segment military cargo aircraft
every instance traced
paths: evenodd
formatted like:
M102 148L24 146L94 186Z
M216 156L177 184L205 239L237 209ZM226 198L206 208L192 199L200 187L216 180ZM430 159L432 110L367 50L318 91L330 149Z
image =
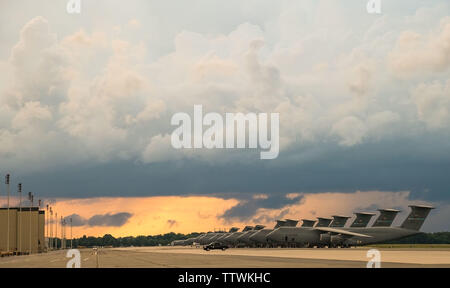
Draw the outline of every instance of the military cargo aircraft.
M272 229L262 229L250 236L249 239L252 243L253 246L260 247L269 247L273 244L269 242L266 236L270 233L274 231L276 229L280 227L295 227L299 221L287 219L285 220L277 220L277 222L274 228Z
M228 233L227 233L223 231L218 231L220 232L211 232L207 233L204 237L199 238L197 242L198 243L202 245L207 245L215 241ZM230 231L234 229L235 228L231 228Z
M375 214L373 213L360 212L358 213L354 213L356 216L355 220L354 220L350 226L351 227L358 227L360 228L367 227L371 219ZM349 217L345 216L333 216L333 220L328 227L336 228L343 227L344 227ZM324 247L329 245L328 240L326 237L318 241L320 242L315 245L319 247ZM311 245L308 243L304 243L308 246Z
M237 237L237 244L240 245L248 247L251 247L253 243L249 238L256 233L261 230L265 228L265 226L261 225L256 225L253 229L246 232Z
M237 243L237 238L247 231L253 230L254 227L252 226L247 226L240 232L235 232L219 240L224 243L225 243L230 246L234 247Z
M390 227L394 218L392 216L400 211L390 209L386 209L381 211L380 217L388 215L388 220L378 219L377 226L367 227L330 227L318 227L318 224L314 227L280 227L266 235L268 240L279 245L287 245L294 244L298 246L316 246L320 247L324 245L328 247L346 247L378 243L399 239L421 233L420 229L433 207L421 205L410 205L411 212L400 227ZM388 222L390 226L386 226Z
M258 247L262 247L266 245L267 245L266 235L271 232L278 228L286 225L286 221L282 220L277 220L275 225L273 229L268 228L262 229L253 234L254 235L249 236L249 241L251 241L254 246Z
M218 236L220 237L215 238L215 241L219 241L219 242L224 238L235 232L238 232L239 230L240 229L236 227L232 227L227 233L223 233L223 235Z

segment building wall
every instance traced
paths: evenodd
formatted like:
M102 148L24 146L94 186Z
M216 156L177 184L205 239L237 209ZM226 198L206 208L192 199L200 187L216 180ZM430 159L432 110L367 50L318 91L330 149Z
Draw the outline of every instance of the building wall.
M45 212L43 211L39 211L39 213L38 236L39 243L38 250L39 252L43 252L44 251L46 246L45 239Z
M29 208L22 208L22 212L17 208L11 208L10 210L10 252L20 251L21 252L29 252L31 246L31 252L35 253L44 251L45 245L44 231L45 227L45 212L34 209L31 212ZM0 251L4 252L7 251L7 209L0 209Z
M20 225L19 229L21 233L21 242L19 246L24 251L30 251L34 253L38 252L38 227L39 229L38 222L38 211L23 211L19 213Z
M8 214L8 210L4 209L0 210L0 251L5 253L8 249L7 248L7 238L8 232L7 233ZM16 249L16 233L16 229L17 211L14 209L10 209L9 212L10 223L9 240L9 251L13 253Z

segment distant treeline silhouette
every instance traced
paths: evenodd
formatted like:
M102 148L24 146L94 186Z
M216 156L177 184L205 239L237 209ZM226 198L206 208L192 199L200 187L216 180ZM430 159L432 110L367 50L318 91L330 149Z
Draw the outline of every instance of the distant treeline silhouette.
M201 233L182 234L178 233L168 233L163 235L147 236L142 236L132 237L134 236L116 238L109 234L107 234L102 237L90 237L84 236L73 240L73 247L83 247L106 246L119 247L142 246L158 246L160 245L165 246L169 245L172 241L186 239L200 235ZM390 242L385 244L450 244L450 232L439 232L435 233L426 233L420 234L399 240ZM67 247L70 247L70 240L68 240Z
M122 237L116 238L109 234L106 234L102 237L88 237L84 235L82 238L73 239L73 247L83 247L106 246L120 247L141 246L158 246L160 245L165 246L169 245L173 241L178 240L182 240L187 239L192 237L196 237L202 233L181 234L179 233L168 233L163 235L147 236L138 236L134 237L132 236ZM67 246L70 247L70 242Z

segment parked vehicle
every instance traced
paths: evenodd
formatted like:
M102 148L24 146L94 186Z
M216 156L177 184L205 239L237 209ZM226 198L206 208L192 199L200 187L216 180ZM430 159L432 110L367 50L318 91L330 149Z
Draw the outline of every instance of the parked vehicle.
M222 243L218 242L214 242L207 245L202 248L207 251L212 250L222 250L224 251L229 248L228 246Z

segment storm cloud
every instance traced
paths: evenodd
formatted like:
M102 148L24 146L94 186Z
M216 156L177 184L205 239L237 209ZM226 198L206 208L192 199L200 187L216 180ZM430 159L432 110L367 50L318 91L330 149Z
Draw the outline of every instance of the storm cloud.
M72 223L72 226L75 227L79 227L84 226L87 224L87 220L81 217L81 216L77 214L73 214L71 215L64 218L64 219L68 224Z
M41 198L139 197L179 195L203 195L237 199L241 202L221 215L224 220L259 219L258 209L276 209L271 218L285 215L296 200L284 197L290 193L307 193L373 191L410 192L408 200L425 200L448 207L450 180L450 80L450 5L447 0L411 0L383 1L383 15L367 15L364 1L216 1L202 0L186 1L174 10L172 2L135 0L131 2L89 1L77 21L65 12L65 5L59 1L35 2L16 0L0 11L0 155L2 169L11 172L14 185L20 182ZM170 143L171 115L180 112L191 113L194 104L202 104L206 112L260 112L280 114L280 157L268 162L259 160L259 153L248 149L218 150L174 150ZM120 226L129 220L131 213L98 214L86 220L74 214L77 225ZM266 198L252 198L263 193ZM59 9L62 13L47 13Z
M73 215L65 217L66 222L70 224L70 219L72 219L72 225L75 227L86 226L93 226L93 227L97 226L116 227L120 227L127 223L127 222L132 215L133 214L124 212L122 213L111 214L109 213L101 215L95 215L87 219L83 218L77 214L73 214Z
M258 195L250 199L241 200L239 204L226 211L219 217L222 218L227 222L237 221L243 221L251 219L256 213L260 209L278 209L301 201L301 194L294 197L278 196L267 196L261 197ZM280 216L284 215L288 212L280 213ZM264 218L265 222L268 220ZM255 220L258 221L258 219Z
M133 214L127 213L108 214L110 213L103 215L96 215L91 217L87 222L89 226L102 226L119 227L125 224L132 215Z

